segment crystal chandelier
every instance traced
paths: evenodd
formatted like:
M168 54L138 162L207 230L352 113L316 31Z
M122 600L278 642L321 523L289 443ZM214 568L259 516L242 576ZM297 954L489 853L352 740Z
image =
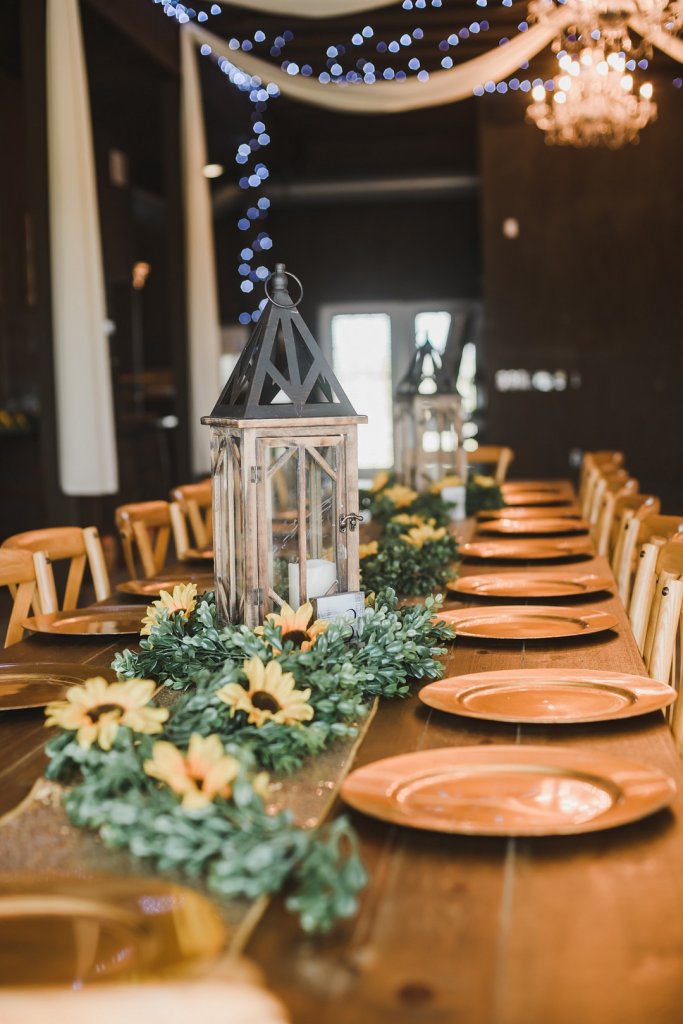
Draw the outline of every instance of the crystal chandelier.
M637 143L640 130L656 118L657 108L652 99L652 84L644 83L636 94L632 76L626 72L623 52L607 52L603 41L582 47L578 55L564 51L559 58L561 73L554 78L552 91L547 92L545 86L537 85L532 91L532 102L527 110L527 118L545 132L547 143L585 147L602 145L616 150L627 143Z
M602 42L605 54L634 52L636 56L651 56L653 38L660 32L675 34L683 27L683 0L556 0L532 0L529 4L529 21L542 23L560 7L566 11L567 19L564 28L554 47L556 51L580 42L585 46L590 40ZM635 48L629 33L629 24L641 36L642 42Z

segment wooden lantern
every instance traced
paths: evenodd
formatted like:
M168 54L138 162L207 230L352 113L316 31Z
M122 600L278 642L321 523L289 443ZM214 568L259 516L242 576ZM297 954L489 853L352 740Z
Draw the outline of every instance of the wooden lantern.
M438 354L427 338L417 349L406 374L397 387L394 404L394 430L397 474L404 483L420 490L450 475L459 475L464 482L467 477L467 458L462 446L462 419L460 398L453 384L446 377Z
M286 603L295 608L310 599L359 589L357 425L368 419L357 415L289 294L284 265L278 264L266 287L268 301L211 415L201 420L211 428L215 570L217 611L220 622L243 622L252 628Z

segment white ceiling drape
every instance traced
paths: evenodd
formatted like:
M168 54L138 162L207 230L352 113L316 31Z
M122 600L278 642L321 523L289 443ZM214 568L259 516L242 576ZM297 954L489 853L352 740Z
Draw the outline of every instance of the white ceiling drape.
M427 82L420 82L413 78L402 81L381 81L370 85L349 83L341 85L320 83L316 78L289 74L277 66L250 53L235 54L228 50L225 39L194 23L184 25L184 33L193 35L198 44L206 43L218 54L224 54L243 71L278 86L282 94L296 100L332 110L362 114L378 114L397 113L451 103L472 96L475 87L489 81L497 82L507 77L551 43L568 20L567 12L560 7L551 17L490 51L447 70L434 71Z
M210 469L210 450L208 430L200 424L201 417L209 414L215 403L222 383L219 379L220 335L212 213L209 183L202 171L207 162L202 96L195 49L190 34L181 32L181 138L184 206L189 375L191 450L194 473L204 473Z
M368 11L396 4L399 0L219 0L222 6L243 8L261 13L306 18L316 18L339 17Z
M84 56L78 0L48 0L46 49L49 199L54 356L60 487L68 495L94 495L114 493L119 489L110 359L105 327L106 305L87 75Z

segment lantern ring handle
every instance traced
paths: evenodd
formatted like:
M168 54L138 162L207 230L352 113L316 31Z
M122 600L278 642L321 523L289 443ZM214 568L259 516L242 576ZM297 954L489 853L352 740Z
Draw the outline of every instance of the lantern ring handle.
M270 293L268 289L268 286L272 278L276 272L272 273L265 282L264 289L267 297L275 307L286 309L295 308L302 300L304 293L304 289L299 277L288 271L284 271L285 275L289 277L296 282L300 289L300 294L296 302L292 302L288 305L277 302Z

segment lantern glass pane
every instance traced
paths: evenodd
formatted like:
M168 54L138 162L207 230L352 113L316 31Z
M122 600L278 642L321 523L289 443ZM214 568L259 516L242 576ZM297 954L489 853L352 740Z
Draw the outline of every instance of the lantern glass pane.
M336 480L337 460L337 447L332 446L320 448L306 447L306 574L305 578L306 600L334 593L339 590L339 577L337 565L337 484ZM294 600L299 597L299 573L295 570L293 577Z
M245 580L244 503L242 489L241 458L240 443L238 438L231 438L229 447L230 453L230 461L229 470L232 480L229 488L232 507L232 523L228 533L232 538L231 549L228 553L231 562L232 576L234 580L234 591L232 597L232 603L234 607L233 621L242 620L244 608Z
M299 488L299 449L296 444L268 447L266 455L266 521L268 532L267 563L267 575L270 600L277 609L283 602L290 603L290 564L298 563L300 546L299 533L300 511Z

